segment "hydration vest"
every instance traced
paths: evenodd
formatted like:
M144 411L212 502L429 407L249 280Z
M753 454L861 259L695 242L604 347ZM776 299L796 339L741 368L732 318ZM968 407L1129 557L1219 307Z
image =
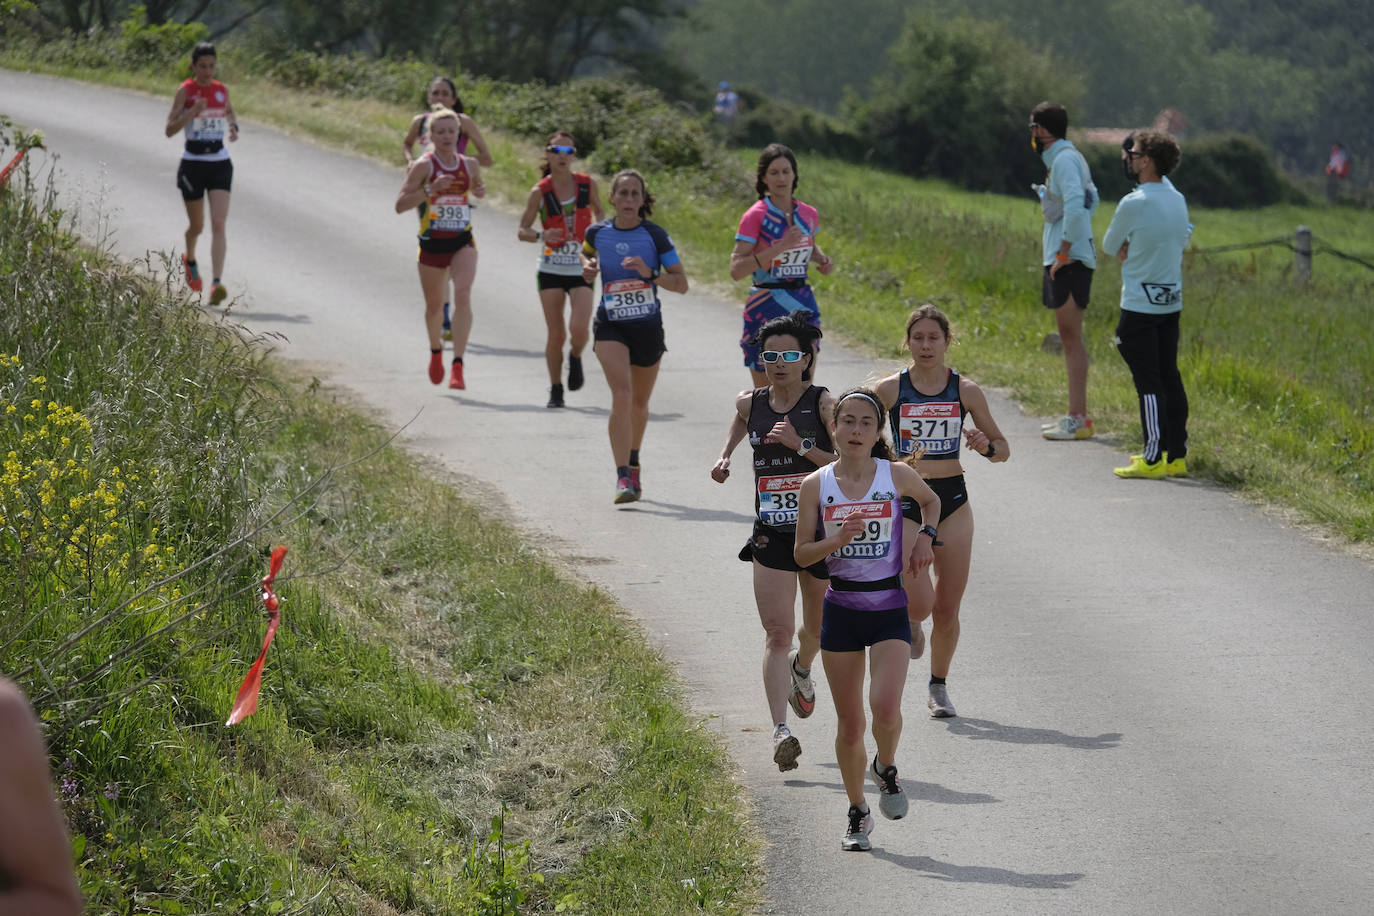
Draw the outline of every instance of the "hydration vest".
M585 235L592 222L592 212L590 207L591 191L591 178L586 174L574 172L573 177L577 185L573 232L578 242L585 241ZM546 228L559 229L566 233L567 229L563 206L554 189L553 177L549 175L541 179L537 186L543 196L542 213L542 225Z

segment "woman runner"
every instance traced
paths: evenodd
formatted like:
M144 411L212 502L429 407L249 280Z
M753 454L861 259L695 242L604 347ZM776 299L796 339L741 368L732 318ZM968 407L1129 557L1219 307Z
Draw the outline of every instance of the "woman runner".
M568 360L568 390L577 391L585 384L581 357L590 336L590 324L594 301L592 284L583 277L580 252L588 227L604 218L596 181L587 174L573 172L571 166L576 153L575 141L568 131L555 131L546 142L542 179L532 188L516 235L523 242L543 242L537 273L538 290L547 328L545 355L551 386L547 408L564 407L562 378L563 346L569 339L569 324L564 317L564 299L571 304L571 345ZM541 219L542 232L534 229L532 225L536 215Z
M925 304L911 314L906 324L906 345L912 357L911 366L882 380L875 389L888 414L899 457L909 460L940 498L939 543L935 545L933 565L934 583L925 572L907 580L908 608L912 630L912 658L919 658L924 648L923 620L933 616L928 707L935 718L956 716L945 683L960 634L959 609L968 578L974 527L960 460L961 436L970 449L993 462L1005 462L1010 456L1009 445L992 418L986 397L976 383L944 365L951 334L948 318L934 304ZM922 519L913 505L904 502L905 527L913 534ZM977 426L963 426L966 415Z
M458 314L467 318L461 325L461 339L455 336L449 388L464 389L463 357L471 324L470 293L475 274L477 254L471 228L470 197L483 198L485 191L477 159L456 153L460 122L456 113L450 110L435 111L429 121L433 149L411 164L394 206L399 214L424 202L420 223L418 269L426 306L426 323L430 346L429 379L436 385L443 381L442 309L452 270Z
M759 199L741 218L730 263L731 280L752 276L752 286L744 308L744 322L740 345L755 388L768 384L755 339L763 323L799 309L807 312L813 325L820 326L819 310L807 279L808 266L813 261L821 274L830 274L835 264L814 242L820 218L815 208L792 197L799 182L795 154L786 146L774 142L761 151L756 172L756 188Z
M913 468L894 460L883 436L884 413L874 393L861 387L842 394L835 405L830 434L840 457L807 476L801 485L794 554L797 565L805 567L824 560L831 576L822 611L821 655L838 718L835 748L849 804L846 830L841 846L845 851L867 851L873 822L864 795L865 772L872 776L880 791L880 810L887 819L900 819L909 806L898 779L895 757L902 728L901 701L909 660L911 636L902 577L904 566L913 576L931 564L940 499ZM904 497L920 505L925 524L909 549L905 549L900 502ZM869 764L865 747L864 678L867 663L872 667L868 698L877 753Z
M221 280L227 250L226 223L229 210L233 168L225 141L234 142L238 136L238 124L226 87L214 78L217 65L216 47L208 42L199 42L191 51L192 77L185 80L177 90L165 126L166 137L171 137L181 130L185 133L184 149L177 175L177 183L182 195L188 217L183 267L188 285L193 291L201 292L202 282L196 259L196 243L204 227L204 197L210 198L212 277L210 303L216 305L224 301L228 293Z
M593 328L594 348L613 398L607 427L617 472L615 504L637 501L642 495L639 454L649 415L648 406L665 347L659 288L686 294L689 285L685 270L667 232L646 218L652 213L653 198L638 171L622 170L612 180L610 200L615 215L588 228L583 247L583 277L590 282L600 272L602 285Z
M457 154L465 154L470 139L476 149L476 158L482 167L491 167L493 161L482 134L471 117L464 113L462 102L457 93L456 85L450 77L438 76L427 87L426 100L429 110L415 116L403 140L403 152L408 168L415 160L414 146L419 143L421 155L431 149L429 137L429 121L434 111L448 109L457 113L460 125L460 133L456 148ZM442 339L452 340L450 308L450 300L446 299L443 306ZM465 319L470 327L471 316L469 311ZM466 331L463 337L466 341Z
M739 554L739 559L752 563L755 600L765 635L763 682L773 728L774 761L782 772L794 769L802 747L787 725L786 710L788 703L800 719L812 715L816 695L809 671L819 651L821 611L828 575L823 562L802 570L793 557L799 488L804 477L818 466L835 460L825 418L830 415L835 401L828 391L811 383L810 368L820 330L809 322L805 311L767 321L758 334L768 386L739 393L722 454L711 471L714 480L723 483L730 474L730 455L746 435L753 448L755 520L751 537ZM792 650L798 584L802 594L802 626L798 633L800 648Z

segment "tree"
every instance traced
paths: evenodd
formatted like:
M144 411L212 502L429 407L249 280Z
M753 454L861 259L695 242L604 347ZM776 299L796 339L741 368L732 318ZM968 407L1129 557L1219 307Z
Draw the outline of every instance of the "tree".
M1042 53L1034 52L1000 25L966 18L945 19L937 15L912 13L890 51L888 72L874 81L868 100L859 102L851 114L862 130L879 144L879 157L908 174L940 176L968 187L1024 193L1028 183L1044 172L1030 148L1026 126L1031 109L1041 100L1052 99L1072 108L1081 100L1081 84Z

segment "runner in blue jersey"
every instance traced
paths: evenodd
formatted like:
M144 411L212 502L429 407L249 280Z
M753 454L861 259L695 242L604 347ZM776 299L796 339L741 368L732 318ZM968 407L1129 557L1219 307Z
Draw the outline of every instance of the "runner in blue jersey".
M649 403L665 347L659 288L686 294L689 279L667 232L646 218L652 213L653 199L642 176L635 170L621 170L611 181L610 202L615 215L588 228L583 245L583 276L590 282L600 273L601 287L593 328L594 349L613 397L607 428L617 472L615 504L630 503L641 498L640 451L649 415Z
M903 569L915 576L931 564L940 499L912 467L893 460L883 433L884 411L872 390L858 388L838 397L830 433L839 458L805 477L800 490L794 556L800 567L824 560L831 576L822 611L821 656L838 717L836 751L849 805L842 850L868 851L872 820L864 795L865 772L878 784L880 811L889 819L903 818L909 805L898 780L895 758L902 727L901 702L909 660L911 635L902 580ZM903 496L920 505L924 526L908 549L904 544L901 503ZM868 698L877 750L870 766L865 747L864 681L866 665L872 666Z
M952 338L948 319L938 307L927 302L911 314L906 324L905 343L911 355L911 366L879 382L875 389L888 414L899 457L909 461L941 499L938 527L940 542L935 546L932 576L923 573L907 579L908 612L912 628L912 658L920 658L924 647L923 620L933 617L928 707L935 718L956 715L945 684L960 634L959 612L969 573L974 527L960 455L963 443L993 463L1009 459L1009 444L993 420L986 397L977 384L946 366L946 354ZM913 537L922 521L916 506L903 502L904 528Z

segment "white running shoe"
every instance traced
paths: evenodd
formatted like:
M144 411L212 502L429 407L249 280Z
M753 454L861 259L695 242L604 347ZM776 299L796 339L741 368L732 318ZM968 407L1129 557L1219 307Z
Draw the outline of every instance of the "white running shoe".
M929 693L928 706L932 717L942 718L949 717L955 717L956 713L948 694L947 686L943 684L929 684Z
M908 801L898 781L897 767L893 764L879 770L876 754L868 771L880 791L879 808L885 818L893 820L900 819L908 813Z
M842 838L841 847L843 851L868 851L872 848L869 836L873 826L871 811L863 811L856 805L852 805L848 808L846 835Z
M773 758L780 772L786 772L798 768L797 758L802 754L800 742L790 732L786 724L780 723L775 728L773 734L774 753Z
M1064 441L1082 440L1093 437L1094 431L1091 419L1080 420L1072 415L1067 415L1048 427L1042 427L1042 437L1049 440Z

